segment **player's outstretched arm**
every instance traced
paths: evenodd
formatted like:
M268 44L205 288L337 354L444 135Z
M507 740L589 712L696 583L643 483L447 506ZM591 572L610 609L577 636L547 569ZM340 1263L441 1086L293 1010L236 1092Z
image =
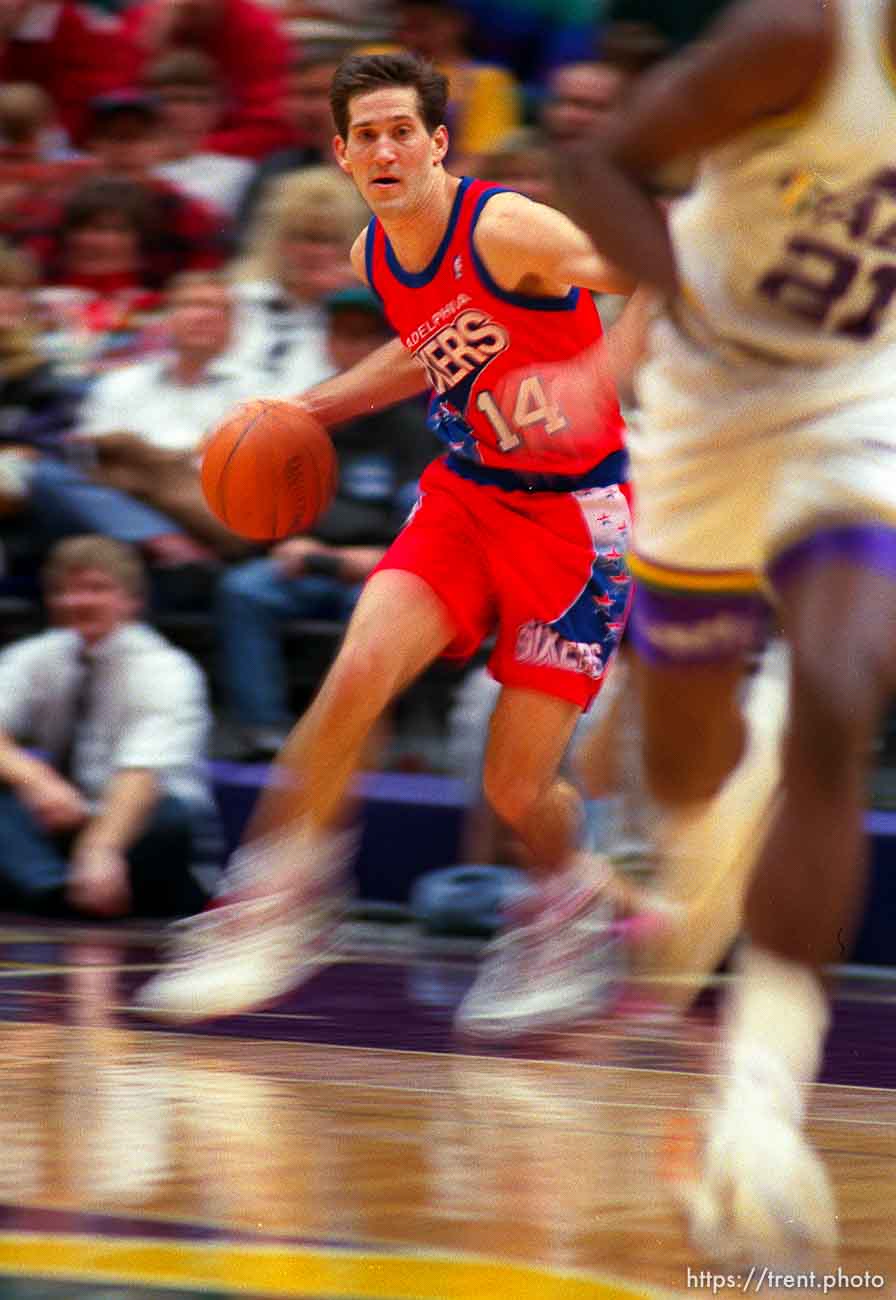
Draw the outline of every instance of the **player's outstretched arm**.
M407 351L399 339L394 339L345 371L298 395L294 400L309 410L325 427L333 427L347 421L388 407L426 391L429 385L423 366Z
M562 296L573 285L597 292L628 295L635 287L631 276L616 269L596 249L588 235L564 214L544 204L535 203L520 195L508 192L494 196L485 207L474 234L476 249L490 275L503 290L524 292L536 296Z
M725 13L700 42L641 77L615 117L601 132L559 150L560 188L568 211L607 258L636 277L674 295L678 287L674 250L664 217L650 196L651 181L672 161L696 157L736 137L765 119L800 108L816 92L828 66L833 46L830 17L820 0L748 0Z
M391 406L427 391L429 384L424 368L405 348L400 339L396 338L378 349L349 369L298 395L295 400L309 410L328 428ZM367 285L365 261L366 230L355 241L351 253L353 269L360 280Z

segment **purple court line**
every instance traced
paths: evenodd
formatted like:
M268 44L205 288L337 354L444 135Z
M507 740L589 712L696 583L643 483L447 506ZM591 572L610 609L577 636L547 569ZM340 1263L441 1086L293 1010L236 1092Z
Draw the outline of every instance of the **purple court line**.
M73 1234L92 1238L99 1236L114 1238L132 1238L176 1242L221 1242L230 1245L264 1245L336 1251L355 1254L392 1253L403 1248L401 1243L369 1241L357 1238L315 1237L247 1231L186 1221L173 1221L133 1216L0 1204L0 1234Z
M473 962L448 963L421 959L380 963L370 952L323 969L311 981L267 1012L232 1017L186 1028L185 1032L206 1038L304 1042L312 1045L451 1053L459 1050L451 1025L454 1010L473 976ZM858 995L850 988L848 1000L835 1000L832 1031L827 1046L822 1082L896 1089L896 1001ZM0 1020L9 1022L65 1024L71 1021L75 997L66 995L66 975L44 974L0 982ZM676 1037L689 1038L687 1022L680 1032L641 1041L639 1066L675 1069ZM122 972L114 995L116 1008L123 1009L143 976L142 972ZM119 1022L148 1033L163 1031L163 1027L123 1012ZM507 1057L531 1054L530 1043L487 1051L488 1055ZM594 1029L597 1049L604 1034L615 1037L623 1026L609 1019ZM711 990L700 1002L712 1021L716 1000ZM550 1041L538 1045L538 1056L549 1059L553 1054ZM52 960L52 951L45 951L41 958ZM166 1026L163 1032L181 1032Z

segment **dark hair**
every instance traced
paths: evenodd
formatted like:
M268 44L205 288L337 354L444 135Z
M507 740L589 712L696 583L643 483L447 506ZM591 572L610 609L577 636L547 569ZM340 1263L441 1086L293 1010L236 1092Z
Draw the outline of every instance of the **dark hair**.
M338 133L343 139L347 138L349 127L349 109L351 98L389 87L409 87L416 91L419 113L429 132L433 132L444 122L448 95L448 79L424 59L405 51L387 54L369 55L349 55L343 59L334 75L330 95L331 109Z
M128 88L96 96L89 101L89 138L97 136L102 137L108 130L112 122L125 118L140 122L148 129L157 122L159 115L159 106L154 96L138 88Z
M90 224L99 216L112 212L123 218L134 230L143 241L151 232L156 210L152 199L142 187L130 180L108 177L90 178L76 188L65 203L58 227L61 236Z
M178 49L159 58L148 66L144 74L143 80L145 85L156 91L163 91L172 87L192 87L211 88L217 91L220 85L215 62L207 55L196 49Z

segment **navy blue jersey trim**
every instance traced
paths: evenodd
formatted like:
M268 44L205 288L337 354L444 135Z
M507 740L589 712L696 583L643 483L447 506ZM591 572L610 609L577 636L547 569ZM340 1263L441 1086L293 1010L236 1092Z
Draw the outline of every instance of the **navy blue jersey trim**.
M383 233L386 260L390 270L398 281L408 287L421 287L431 282L439 270L445 253L454 235L458 220L463 199L471 183L471 178L462 178L456 194L447 226L441 241L432 259L426 268L420 272L409 272L402 267L397 258L388 237Z
M385 306L381 295L375 281L374 268L375 235L378 222L374 216L370 221L367 228L367 236L365 242L365 266L368 284L370 288L382 305Z
M628 456L624 450L617 450L583 473L570 475L526 472L481 465L454 453L448 453L444 461L446 467L466 479L488 486L494 486L506 491L521 491L572 492L599 487L607 487L628 481Z
M531 310L542 311L572 311L577 307L580 289L573 286L564 297L542 297L526 295L503 289L490 275L475 246L475 229L482 211L489 200L498 193L514 192L502 187L491 187L482 193L476 203L470 223L469 232L470 251L478 274L484 286L495 296L513 305Z

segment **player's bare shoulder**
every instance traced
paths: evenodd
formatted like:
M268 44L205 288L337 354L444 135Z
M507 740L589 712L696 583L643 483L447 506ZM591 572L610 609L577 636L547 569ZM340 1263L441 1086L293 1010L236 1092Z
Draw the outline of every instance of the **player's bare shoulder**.
M550 261L544 257L546 237L551 242L551 232L560 214L520 194L508 191L495 194L484 207L474 233L474 243L478 254L492 279L504 290L539 296L562 294L569 287L555 277Z
M544 220L559 215L545 205L536 202L519 193L507 190L496 193L490 197L482 212L476 227L475 236L477 247L480 251L498 254L507 249L524 249L532 243L530 232L533 221L537 230Z
M363 284L368 284L368 279L366 265L366 255L368 230L366 226L360 233L355 240L350 253L350 258L353 270Z
M597 291L628 293L632 287L627 277L620 277L597 253L587 236L563 212L514 192L502 192L493 196L484 208L474 233L475 248L490 275L501 288L533 296L548 297L563 296L573 284Z

